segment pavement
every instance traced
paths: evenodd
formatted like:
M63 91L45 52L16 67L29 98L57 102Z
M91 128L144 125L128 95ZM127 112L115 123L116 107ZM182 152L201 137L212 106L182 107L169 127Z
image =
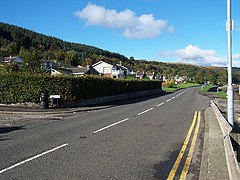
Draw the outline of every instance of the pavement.
M94 110L97 110L106 108L111 107L111 105L97 106L88 106L72 108L51 108L43 109L36 107L31 107L13 106L8 106L0 105L0 114L29 114L33 115L48 114L60 114L67 113L82 112Z
M213 101L211 101L211 107L209 107L204 111L205 121L205 133L204 140L203 151L199 180L217 179L221 179L240 180L240 173L239 164L237 161L236 155L233 148L231 141L230 135L232 131L232 127L228 123L219 110Z
M219 179L228 179L235 180L240 179L240 175L239 162L237 162L236 153L233 149L230 138L230 134L232 129L227 122L213 101L211 101L211 106L207 108L204 112L205 122L205 130L203 150L202 160L201 165L199 178L200 180ZM67 108L54 108L44 109L24 107L0 106L0 114L15 114L38 115L50 115L68 113L81 112L102 109L110 106L93 106L89 107Z

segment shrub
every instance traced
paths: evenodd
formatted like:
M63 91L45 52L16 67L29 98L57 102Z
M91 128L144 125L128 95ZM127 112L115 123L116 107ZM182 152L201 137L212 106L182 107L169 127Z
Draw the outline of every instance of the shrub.
M31 102L38 103L40 100L40 96L41 92L46 92L50 95L51 94L57 94L61 95L61 101L65 102L78 101L93 98L114 95L148 90L161 88L161 81L137 80L123 80L107 78L88 76L81 77L63 76L52 77L52 76L35 75L19 74L2 74L0 80L0 103L8 104L13 103L18 103Z
M168 80L170 81L166 81L164 85L164 87L169 88L171 88L175 85L174 80Z

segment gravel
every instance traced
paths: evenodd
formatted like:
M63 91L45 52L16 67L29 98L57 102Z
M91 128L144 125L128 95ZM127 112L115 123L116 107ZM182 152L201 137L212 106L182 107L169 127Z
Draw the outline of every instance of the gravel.
M46 119L50 119L54 118L53 115L36 115L20 114L0 114L0 126L12 126L13 124L26 122L27 121L37 120Z

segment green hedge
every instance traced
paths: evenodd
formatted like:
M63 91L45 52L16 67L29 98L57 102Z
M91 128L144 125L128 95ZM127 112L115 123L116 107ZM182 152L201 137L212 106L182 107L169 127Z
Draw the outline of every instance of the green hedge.
M75 77L61 76L57 77L45 76L32 76L16 74L5 74L0 76L0 103L7 104L13 103L17 103L30 102L39 103L40 99L40 92L46 92L50 95L53 94L57 94L61 95L61 101L64 102L79 101L92 98L114 95L135 92L144 91L153 89L157 89L161 88L161 81L137 80L123 80L107 78L87 76L83 77Z

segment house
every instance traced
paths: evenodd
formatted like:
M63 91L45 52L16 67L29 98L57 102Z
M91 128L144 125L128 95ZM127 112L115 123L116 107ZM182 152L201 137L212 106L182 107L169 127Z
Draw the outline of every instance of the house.
M66 75L72 75L72 71L64 68L58 67L60 68L53 68L47 71L47 74L48 72L51 76Z
M48 73L53 76L64 74L63 75L79 76L88 75L99 75L99 72L94 69L94 68L90 66L91 67L84 67L80 66L76 67L71 67L63 65L63 64L51 62L52 61L47 60L42 66L46 71L45 73Z
M150 80L156 79L154 78L156 77L154 71L153 73L149 73L148 71L147 76Z
M112 71L113 67L114 66L110 64L103 61L100 61L96 63L91 66L103 76L108 77L113 77Z
M152 72L147 72L143 71L145 72L137 72L135 77L140 79L149 78L150 80L157 79L155 78L159 76L155 76L157 75L153 72L151 73Z
M64 74L67 75L71 75L71 71L66 69L60 64L47 60L40 66L44 69L45 69L44 75L45 74L50 74L51 76L55 76Z
M175 82L179 83L180 82L185 82L187 80L187 76L175 76L174 78Z
M117 64L113 66L112 72L113 78L127 78L129 73L129 71L127 67L123 66L122 65L120 61L120 64Z
M22 58L18 56L19 57L13 57L9 56L11 57L0 57L0 63L15 63L19 64L23 63L23 62Z
M72 68L68 69L71 70L73 75L76 76L91 75L100 75L100 73L91 66L89 67L85 67L79 66L76 68Z
M158 74L155 74L155 79L160 80L164 79L163 78L163 74L162 76L159 72Z
M164 81L168 81L168 77L164 75L162 77L163 82Z
M135 77L141 79L143 79L147 77L147 75L145 71L143 72L137 72Z
M73 68L66 68L60 67L58 68L53 68L48 71L52 76L61 75L61 74L75 76L94 75L99 75L99 71L98 73L94 68L90 67Z
M132 75L136 75L136 72L133 71L135 70L129 69L129 73L127 74Z

